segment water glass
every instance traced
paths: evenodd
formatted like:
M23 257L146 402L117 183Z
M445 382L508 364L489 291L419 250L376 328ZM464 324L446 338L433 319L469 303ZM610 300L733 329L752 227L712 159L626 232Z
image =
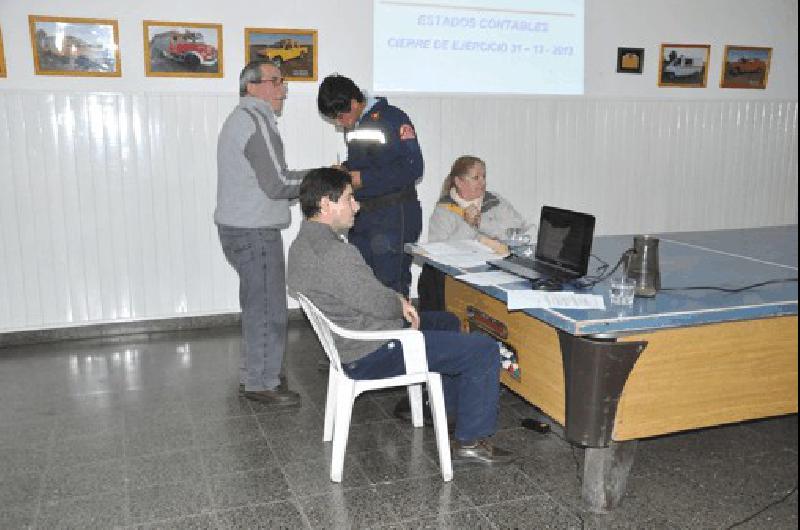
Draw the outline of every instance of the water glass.
M618 306L632 306L634 300L635 288L636 284L634 279L621 276L623 277L616 277L611 279L609 292L610 304Z
M514 227L515 228L509 228L506 230L507 244L510 246L516 246L527 245L530 243L531 239L529 235L524 233L522 229Z

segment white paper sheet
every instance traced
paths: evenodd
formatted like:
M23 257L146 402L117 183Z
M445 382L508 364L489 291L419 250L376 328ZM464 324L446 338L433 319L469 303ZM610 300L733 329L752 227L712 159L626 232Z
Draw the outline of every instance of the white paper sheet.
M464 274L455 278L474 285L485 286L494 286L521 281L518 276L502 271L492 271L488 272L483 272Z
M467 254L474 253L494 255L490 249L477 241L473 240L457 240L454 241L419 244L420 248L432 257L457 254Z
M528 290L506 290L508 297L507 307L510 310L530 308L552 308L575 309L594 309L605 310L605 304L603 295L581 294L566 291L554 292Z

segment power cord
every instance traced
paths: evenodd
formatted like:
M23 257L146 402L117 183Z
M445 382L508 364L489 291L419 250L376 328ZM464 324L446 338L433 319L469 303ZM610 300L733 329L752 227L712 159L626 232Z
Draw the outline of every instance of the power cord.
M713 290L728 293L737 293L758 287L772 284L792 282L797 282L799 278L785 278L781 279L775 279L757 283L737 288L728 288L713 286L695 286L663 288L659 289L661 291L673 291L696 290Z
M752 520L765 512L769 509L782 503L789 499L792 495L796 493L798 489L797 484L793 488L780 498L768 504L759 510L747 517L729 526L728 526L726 530L730 530L734 528L742 525Z
M630 255L635 251L632 247L623 252L613 268L609 270L609 264L593 253L591 256L600 262L594 274L590 276L586 276L576 281L575 285L582 289L589 289L613 275L624 262L628 262ZM728 293L737 293L763 286L780 283L797 282L798 277L790 278L774 279L735 288L730 288L715 286L696 286L674 287L662 287L658 291L678 291L701 290L710 290Z

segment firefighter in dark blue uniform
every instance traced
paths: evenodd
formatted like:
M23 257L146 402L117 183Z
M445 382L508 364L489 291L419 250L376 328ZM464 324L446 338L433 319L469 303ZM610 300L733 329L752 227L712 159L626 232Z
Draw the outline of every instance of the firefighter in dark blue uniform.
M349 158L342 164L352 177L355 197L362 206L348 237L349 241L357 247L380 281L408 298L411 280L410 267L412 257L404 252L405 243L416 242L420 234L422 223L421 209L414 186L423 173L423 159L413 124L403 111L389 104L385 98L367 98L352 80L344 76L332 75L322 81L318 95L318 106L320 113L344 128Z

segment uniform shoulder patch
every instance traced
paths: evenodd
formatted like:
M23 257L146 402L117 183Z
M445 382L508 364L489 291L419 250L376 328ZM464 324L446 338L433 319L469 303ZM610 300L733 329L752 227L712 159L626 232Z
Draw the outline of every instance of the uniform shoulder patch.
M416 137L414 129L410 124L402 124L399 131L400 140L408 140L415 139Z
M370 114L370 119L373 121L378 121L380 118L380 112L376 111Z

